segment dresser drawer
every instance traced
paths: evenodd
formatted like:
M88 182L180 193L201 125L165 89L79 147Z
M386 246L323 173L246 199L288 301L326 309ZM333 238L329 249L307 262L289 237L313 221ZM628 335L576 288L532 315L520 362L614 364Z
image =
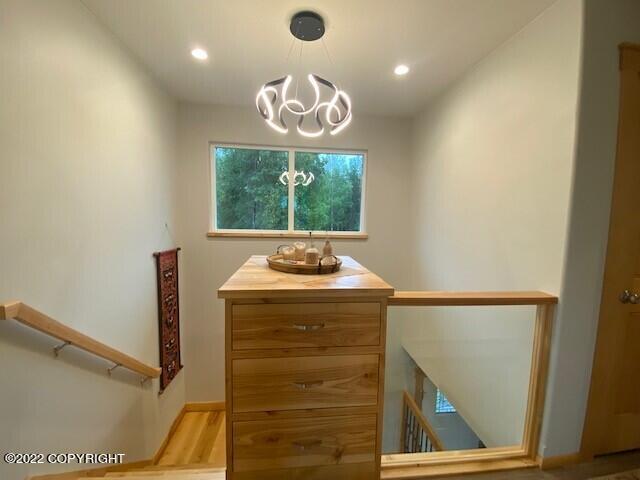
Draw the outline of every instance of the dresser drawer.
M378 378L378 355L343 355L339 356L320 356L233 360L233 413L251 412L373 405L377 404Z
M352 416L237 422L233 423L233 466L234 472L329 465L374 462L376 449L376 416L372 415Z
M257 470L238 472L233 472L233 480L379 480L380 476L377 472L376 462L363 463L315 466L281 469Z
M277 348L340 346L372 346L380 344L380 303L302 303L301 304L233 305L233 328L232 341L234 350L243 350Z

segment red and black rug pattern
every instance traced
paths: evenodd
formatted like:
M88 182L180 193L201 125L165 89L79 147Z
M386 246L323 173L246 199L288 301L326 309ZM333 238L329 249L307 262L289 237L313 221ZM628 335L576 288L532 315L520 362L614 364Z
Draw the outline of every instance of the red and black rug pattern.
M159 345L161 374L160 379L160 394L164 391L182 367L180 352L180 329L178 271L178 252L180 248L154 253L157 269L158 306L159 318Z

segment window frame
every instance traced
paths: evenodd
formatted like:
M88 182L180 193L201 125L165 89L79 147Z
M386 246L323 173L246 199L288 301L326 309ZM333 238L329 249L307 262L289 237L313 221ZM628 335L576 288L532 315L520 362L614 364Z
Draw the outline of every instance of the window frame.
M313 238L367 239L366 226L366 203L368 151L360 149L344 149L291 146L286 147L269 145L216 142L209 142L209 159L208 160L210 177L209 215L209 226L208 237L250 237L273 238L295 238L308 237L309 231L294 230L295 188L292 181L288 184L288 230L234 229L217 229L216 167L215 151L217 147L259 150L284 151L288 152L288 171L295 171L295 153L299 152L356 155L363 155L363 160L360 217L360 231L311 231Z

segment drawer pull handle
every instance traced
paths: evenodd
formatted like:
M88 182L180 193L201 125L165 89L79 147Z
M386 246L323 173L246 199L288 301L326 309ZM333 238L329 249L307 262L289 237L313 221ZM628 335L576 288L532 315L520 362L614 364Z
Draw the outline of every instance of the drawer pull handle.
M320 386L324 383L321 379L320 381L308 382L294 382L293 384L298 388L302 390L306 390L312 388Z
M295 329L300 330L305 332L316 331L321 329L325 327L325 323L320 323L316 324L294 324L293 326Z
M317 446L321 445L322 441L318 439L317 440L301 441L296 441L292 442L292 445L302 451L305 451Z

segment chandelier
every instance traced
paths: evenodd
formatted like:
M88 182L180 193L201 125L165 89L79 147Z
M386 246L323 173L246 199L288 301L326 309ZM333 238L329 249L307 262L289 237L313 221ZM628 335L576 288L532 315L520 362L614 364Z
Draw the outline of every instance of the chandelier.
M348 95L333 83L315 74L307 74L307 80L313 92L314 100L306 105L297 97L298 90L297 85L292 99L290 93L290 89L293 79L291 74L266 83L260 88L256 97L256 108L269 127L282 134L288 133L287 118L292 118L297 122L296 129L299 134L308 137L320 137L327 128L331 135L337 134L349 125L352 119L351 106L351 101ZM314 41L322 38L325 30L323 18L314 12L304 11L298 13L291 18L290 30L295 38L301 41ZM302 42L300 53L302 55Z
M304 171L294 171L294 186L302 185L303 186L307 186L312 183L315 179L314 173L310 172L306 175ZM282 184L286 186L290 180L288 171L285 171L280 175L279 180Z

